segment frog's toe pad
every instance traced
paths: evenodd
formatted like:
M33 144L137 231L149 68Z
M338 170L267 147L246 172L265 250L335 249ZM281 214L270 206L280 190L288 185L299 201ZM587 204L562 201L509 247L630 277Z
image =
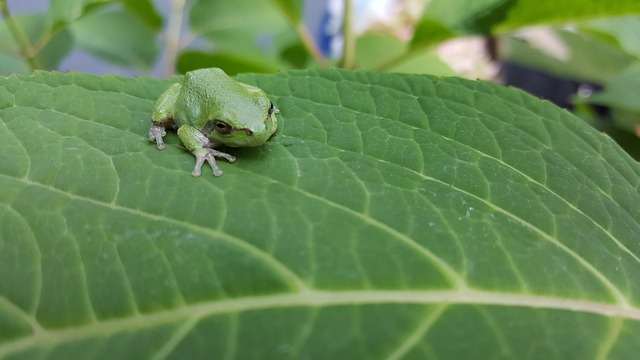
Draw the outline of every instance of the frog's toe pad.
M165 128L160 126L153 125L149 130L148 135L149 140L151 141L155 141L158 149L161 150L165 148L165 145L163 141L163 138L166 134Z

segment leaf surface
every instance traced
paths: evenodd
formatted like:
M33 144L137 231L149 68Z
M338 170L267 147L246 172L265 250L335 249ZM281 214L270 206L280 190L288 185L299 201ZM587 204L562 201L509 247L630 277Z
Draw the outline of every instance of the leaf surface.
M168 133L166 150L159 151L146 138L153 102L171 83L167 80L43 72L0 78L0 284L0 358L211 358L375 358L631 358L640 351L640 287L637 276L640 272L640 166L605 135L598 133L565 111L518 91L487 83L452 78L331 70L310 70L238 77L265 90L280 109L278 133L260 148L227 149L239 159L233 164L220 161L224 176L189 176L195 159Z

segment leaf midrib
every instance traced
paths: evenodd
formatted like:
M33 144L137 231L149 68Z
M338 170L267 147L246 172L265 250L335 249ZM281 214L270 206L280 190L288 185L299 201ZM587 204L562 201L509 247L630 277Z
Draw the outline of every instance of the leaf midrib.
M307 290L294 293L233 298L177 307L177 308L145 314L137 314L126 318L106 320L64 329L34 331L34 335L0 344L0 357L40 345L72 341L127 330L151 328L177 321L187 321L195 325L200 320L210 316L228 313L242 313L251 311L303 306L314 307L396 304L429 305L433 304L462 305L483 305L570 311L623 319L640 321L640 308L607 304L582 300L524 294L485 291L467 288L459 290L381 290L335 291Z

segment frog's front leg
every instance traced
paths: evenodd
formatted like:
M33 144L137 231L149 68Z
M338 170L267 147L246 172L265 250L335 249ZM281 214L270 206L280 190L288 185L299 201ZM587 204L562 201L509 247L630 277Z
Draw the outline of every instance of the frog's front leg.
M196 158L196 163L192 173L193 176L200 176L201 172L201 168L205 160L208 162L212 169L215 176L219 176L223 173L216 163L215 157L222 157L233 163L237 159L229 154L215 150L211 148L213 145L207 136L197 129L187 124L183 124L178 130L178 136L186 148L193 153Z
M166 148L162 138L166 135L166 128L175 129L178 127L173 120L176 102L181 90L181 84L174 84L166 90L155 103L152 119L153 124L149 130L148 135L149 140L156 142L157 148L160 150Z
M165 144L164 143L163 138L166 134L166 132L165 127L156 125L152 125L148 132L148 137L150 141L156 142L157 148L157 149L161 150L165 148Z

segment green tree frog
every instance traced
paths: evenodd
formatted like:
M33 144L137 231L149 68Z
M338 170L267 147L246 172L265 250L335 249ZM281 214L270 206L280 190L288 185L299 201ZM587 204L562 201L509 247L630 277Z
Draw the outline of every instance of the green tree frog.
M166 129L177 129L178 136L183 144L197 159L192 175L199 176L205 159L209 164L215 176L223 175L214 157L222 157L231 162L235 161L235 156L212 149L220 145L232 147L252 147L259 146L266 142L277 129L277 120L275 114L279 112L261 89L234 80L218 67L187 72L182 83L175 83L163 93L156 102L152 117L153 124L149 130L148 136L151 141L155 141L158 149L162 150L165 146L163 138L166 134Z

